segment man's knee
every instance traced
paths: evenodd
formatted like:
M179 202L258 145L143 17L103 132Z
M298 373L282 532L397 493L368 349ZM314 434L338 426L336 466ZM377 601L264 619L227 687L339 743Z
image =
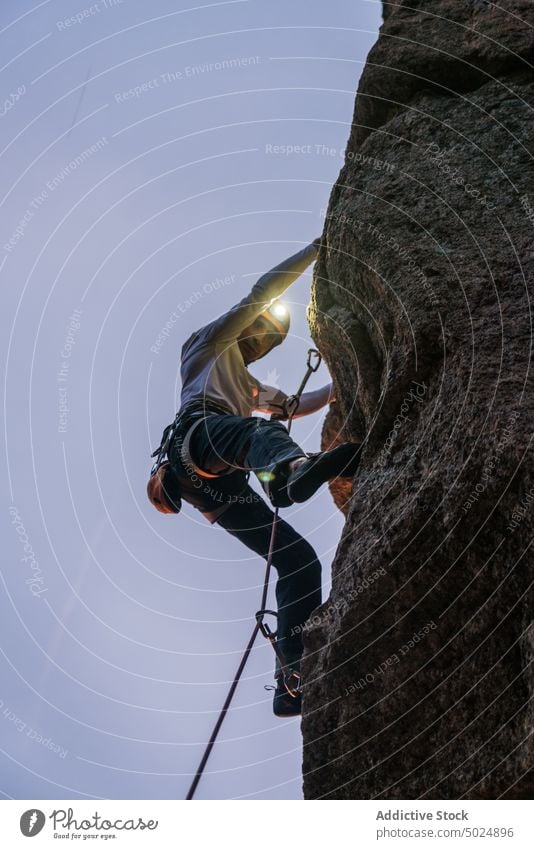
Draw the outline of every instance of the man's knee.
M299 572L310 577L314 577L320 581L321 573L321 565L314 549L309 542L298 534L289 526L285 526L284 532L280 533L280 526L277 530L276 549L275 555L276 559L284 559L293 572Z
M314 549L308 541L302 537L296 543L293 556L301 564L309 564L320 570L321 567L316 553Z
M321 586L321 564L312 548L310 547L311 550L306 554L307 559L300 561L303 565L303 576L305 572L307 582L311 584Z

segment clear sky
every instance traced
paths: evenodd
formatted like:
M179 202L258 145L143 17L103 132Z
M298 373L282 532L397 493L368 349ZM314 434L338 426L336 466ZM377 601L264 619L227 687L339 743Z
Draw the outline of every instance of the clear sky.
M3 0L0 7L1 69L0 124L1 209L0 258L4 426L0 643L0 790L5 798L183 798L251 630L261 591L264 563L187 505L178 517L158 515L145 498L151 451L177 408L179 349L187 336L241 299L260 274L320 235L331 186L337 178L350 128L358 78L381 21L381 5L373 0L185 2L181 0L43 0ZM273 650L259 638L196 798L301 799L300 720L278 720L271 714ZM305 310L309 297L311 267L287 293L293 316L291 338L251 369L260 380L294 392L303 374L309 339ZM343 522L326 488L310 502L281 514L313 543L323 564L326 598L332 561ZM295 422L294 435L309 450L318 450L323 413ZM312 389L329 380L325 365L309 384ZM172 312L180 318L167 328Z

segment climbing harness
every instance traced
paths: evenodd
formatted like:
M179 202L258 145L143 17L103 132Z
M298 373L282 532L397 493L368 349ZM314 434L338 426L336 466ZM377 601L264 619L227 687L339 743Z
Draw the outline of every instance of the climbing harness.
M265 616L270 615L277 617L277 613L266 608L269 583L273 557L279 509L276 506L273 518L260 607L255 616L255 624L250 638L243 655L200 762L185 800L192 800L225 717L228 711L241 676L259 631L272 645L283 672L283 682L288 694L295 699L301 693L301 678L299 672L289 668L285 658L276 640L277 633L272 631L268 624L264 620ZM306 372L296 393L288 398L286 403L288 418L287 431L291 430L292 420L297 411L302 393L312 373L317 371L323 358L318 350L310 348L308 352Z

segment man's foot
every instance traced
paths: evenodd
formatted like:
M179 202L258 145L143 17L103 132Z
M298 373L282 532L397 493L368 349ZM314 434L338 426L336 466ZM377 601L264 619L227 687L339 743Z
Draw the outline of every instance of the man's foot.
M324 482L336 477L352 477L357 471L359 465L362 443L345 443L329 451L322 452L310 456L305 460L296 464L294 469L290 474L287 481L287 494L291 502L301 503L309 499Z
M296 716L301 714L300 673L300 661L296 660L286 666L286 673L293 671L298 674L286 679L291 689L300 690L294 695L290 694L284 682L284 674L277 657L275 675L276 685L273 702L273 711L275 715L281 718Z

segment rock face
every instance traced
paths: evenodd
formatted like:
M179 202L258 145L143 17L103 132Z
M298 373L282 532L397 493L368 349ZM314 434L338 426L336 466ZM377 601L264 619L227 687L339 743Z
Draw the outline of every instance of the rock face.
M527 798L532 796L532 658L531 597L534 490L534 389L532 377L532 298L534 278L534 6L530 0L501 0L500 4L446 0L405 0L386 4L386 17L361 79L344 166L331 194L310 309L312 332L334 376L338 400L326 422L322 442L367 438L361 467L353 486L333 492L347 522L332 567L332 593L305 634L303 741L305 798Z

